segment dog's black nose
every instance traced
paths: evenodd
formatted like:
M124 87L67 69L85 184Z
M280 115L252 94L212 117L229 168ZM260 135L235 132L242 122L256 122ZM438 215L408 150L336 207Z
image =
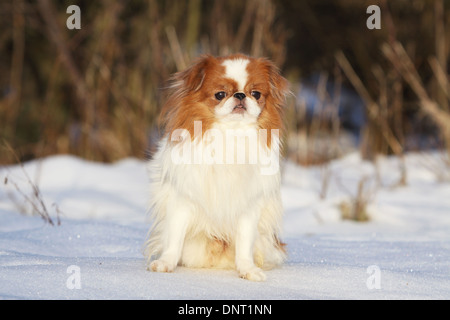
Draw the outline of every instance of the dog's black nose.
M238 92L234 94L234 97L240 100L242 100L246 97L245 93L239 92Z

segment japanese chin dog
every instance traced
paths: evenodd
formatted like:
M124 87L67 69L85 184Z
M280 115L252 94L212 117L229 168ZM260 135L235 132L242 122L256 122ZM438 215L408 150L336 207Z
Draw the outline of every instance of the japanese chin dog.
M273 63L264 58L253 58L239 53L225 57L202 56L189 68L174 75L166 102L161 111L161 117L164 133L157 150L149 162L152 224L145 247L145 254L149 269L157 272L171 272L179 265L198 268L235 268L241 278L260 282L266 279L264 271L281 264L286 256L285 248L279 237L283 209L280 196L280 138L283 128L283 106L288 91L288 83Z

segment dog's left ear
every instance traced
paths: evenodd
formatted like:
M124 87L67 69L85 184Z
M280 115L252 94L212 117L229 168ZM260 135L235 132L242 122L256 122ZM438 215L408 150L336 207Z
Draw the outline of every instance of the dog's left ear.
M270 88L271 96L275 99L280 103L284 103L286 96L290 93L289 86L289 82L282 76L281 76L279 68L270 60L264 58L260 58L260 61L266 70L269 77Z

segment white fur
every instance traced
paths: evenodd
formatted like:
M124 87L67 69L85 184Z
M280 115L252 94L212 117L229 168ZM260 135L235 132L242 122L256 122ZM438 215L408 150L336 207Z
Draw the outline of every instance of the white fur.
M238 83L238 90L243 91L245 86L247 82L248 74L246 69L249 62L249 59L227 59L221 64L225 66L225 77L232 79Z
M160 142L159 149L149 163L149 169L151 176L151 208L153 223L146 246L146 252L150 270L170 272L179 264L191 267L201 267L236 268L242 278L259 281L265 280L265 275L261 269L271 268L281 263L285 257L278 241L282 211L280 195L280 171L270 175L261 174L262 163L231 164L201 163L180 164L173 161L173 148L182 148L184 143L191 143L190 148L205 148L209 140L207 132L201 141L197 140L171 143L167 137ZM222 255L210 255L211 250L220 240L229 244ZM224 130L229 127L229 122L215 124L215 130ZM256 124L241 124L245 129L257 131ZM270 152L263 141L257 141L264 152ZM273 145L277 144L274 138Z

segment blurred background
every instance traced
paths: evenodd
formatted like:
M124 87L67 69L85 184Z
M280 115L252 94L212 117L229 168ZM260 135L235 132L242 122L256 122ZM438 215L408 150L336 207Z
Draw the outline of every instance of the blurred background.
M446 0L394 0L390 1L314 0L216 0L159 0L101 1L1 0L0 8L0 164L8 164L56 154L72 154L91 160L109 162L126 157L146 158L158 138L157 117L164 99L163 90L171 74L185 68L200 54L224 55L237 52L267 57L274 61L291 84L292 95L286 103L287 127L285 154L289 159L303 165L320 164L358 149L364 159L372 160L379 154L393 154L401 157L405 152L441 149L450 153L450 87L449 82L450 2ZM67 6L78 5L81 11L81 29L68 30L65 23L72 13L66 13ZM370 5L379 5L381 29L368 29L366 23L371 14L365 12Z

